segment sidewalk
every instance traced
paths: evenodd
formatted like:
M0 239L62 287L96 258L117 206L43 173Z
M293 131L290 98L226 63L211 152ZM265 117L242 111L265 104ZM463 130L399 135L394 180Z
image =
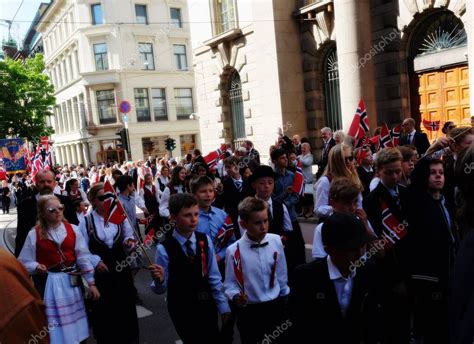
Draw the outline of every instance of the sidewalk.
M0 214L0 247L4 248L13 253L14 251L16 233L17 217L17 211L16 207L10 209L10 214Z

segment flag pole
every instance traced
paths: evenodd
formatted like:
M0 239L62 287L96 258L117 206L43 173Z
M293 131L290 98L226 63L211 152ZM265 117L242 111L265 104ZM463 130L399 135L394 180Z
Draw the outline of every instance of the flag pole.
M113 192L116 198L116 199L120 204L124 210L126 216L128 221L131 226L134 233L138 240L139 244L139 245L144 253L150 265L154 264L145 249L143 241L142 242L141 237L139 231L138 233L136 228L132 223L127 212L124 207L119 198L115 190L115 188L113 184L112 186Z

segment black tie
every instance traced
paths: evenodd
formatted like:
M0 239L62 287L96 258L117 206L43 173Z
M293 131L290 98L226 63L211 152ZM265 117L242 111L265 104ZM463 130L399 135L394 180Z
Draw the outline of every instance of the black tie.
M195 256L194 252L192 248L192 242L189 240L185 241L186 253L188 257L190 260L194 260Z
M268 214L268 222L271 223L273 219L272 213L270 209L270 208L269 206L267 210Z
M253 248L257 248L264 247L268 245L268 242L263 242L265 243L261 243L253 244L249 247Z

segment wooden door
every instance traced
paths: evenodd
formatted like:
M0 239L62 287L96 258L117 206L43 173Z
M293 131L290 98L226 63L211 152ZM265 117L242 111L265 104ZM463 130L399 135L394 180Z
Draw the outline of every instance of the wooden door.
M435 71L424 72L418 75L419 79L419 86L420 108L421 118L433 121L440 120L440 130L437 132L428 131L421 125L422 130L427 133L430 140L432 140L442 136L441 128L445 121L452 121L457 125L463 125L470 124L469 85L468 74L469 70L467 65L463 65Z

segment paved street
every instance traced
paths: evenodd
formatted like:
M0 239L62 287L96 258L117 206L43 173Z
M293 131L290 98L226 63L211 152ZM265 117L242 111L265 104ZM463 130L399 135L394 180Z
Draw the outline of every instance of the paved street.
M156 295L149 289L150 277L147 270L141 270L136 277L136 286L140 295L144 302L144 306L137 308L139 316L140 336L140 344L164 343L180 343L180 342L168 315L164 295ZM6 215L0 214L0 246L6 248L13 253L14 247L14 241L16 233L16 224L17 218L16 209L11 209L10 214ZM308 244L312 244L312 235L315 225L310 223L300 223L307 246L307 257L309 257L310 251ZM153 260L154 252L154 248L147 251ZM87 343L90 344L95 343L95 341L90 339Z

